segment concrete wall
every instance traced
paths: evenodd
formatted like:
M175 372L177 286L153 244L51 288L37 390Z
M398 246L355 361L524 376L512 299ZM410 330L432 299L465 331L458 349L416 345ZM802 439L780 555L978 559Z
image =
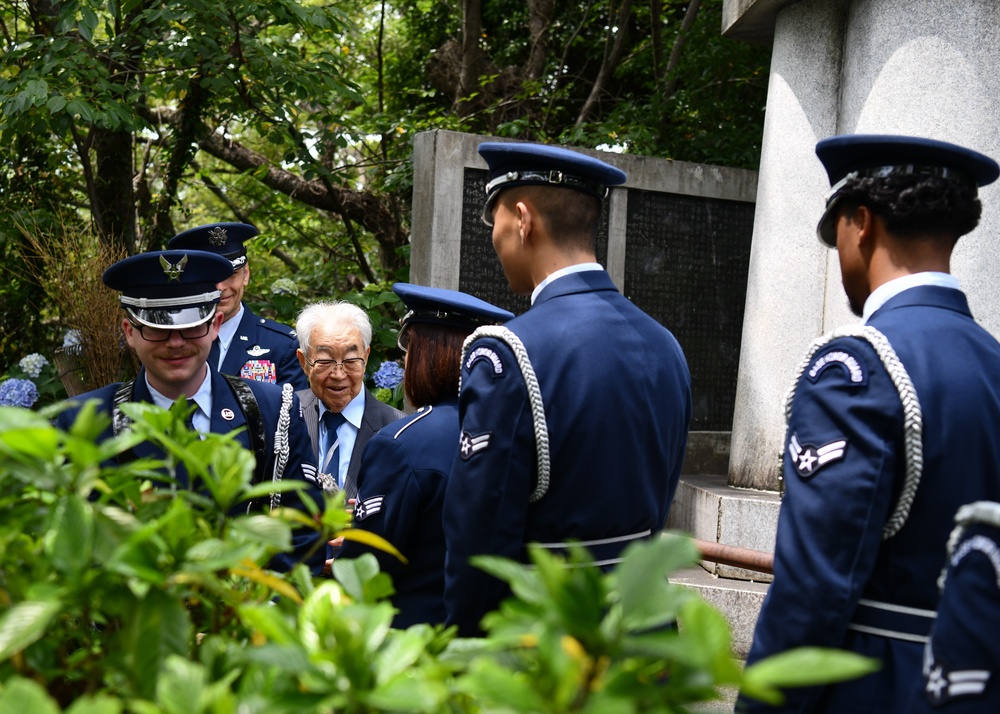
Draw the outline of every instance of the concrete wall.
M798 363L812 340L835 327L858 320L850 314L841 288L836 253L823 248L814 234L829 184L814 151L817 140L840 133L884 133L917 135L954 142L1000 158L1000 117L996 100L1000 92L1000 2L984 0L945 3L938 0L812 0L727 0L724 11L726 35L755 42L766 38L772 20L773 49L733 429L729 482L739 486L774 489L777 485L778 457L784 438L782 404ZM1000 189L996 183L981 192L985 212L979 228L959 242L951 268L967 292L976 318L995 334L1000 334L1000 290L993 276L1000 261L1000 244L992 237L1000 231Z

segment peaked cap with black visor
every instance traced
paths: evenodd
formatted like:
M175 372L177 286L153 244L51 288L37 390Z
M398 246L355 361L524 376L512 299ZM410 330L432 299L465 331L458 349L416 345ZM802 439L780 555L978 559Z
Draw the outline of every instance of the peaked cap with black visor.
M122 293L119 298L123 307L134 322L144 326L167 329L185 329L203 324L214 317L221 294L216 285L232 275L233 269L230 261L216 254L197 250L167 250L138 254L115 263L104 272L102 278L105 285Z
M626 181L626 174L619 169L593 157L564 148L540 144L509 142L483 142L478 147L478 151L489 166L489 179L486 185L486 198L481 219L488 225L493 226L492 209L496 199L502 190L519 186L532 185L569 188L591 195L603 200L609 192L609 187L622 184Z
M504 323L513 318L514 314L471 295L455 290L417 285L409 283L395 283L392 288L395 294L399 296L409 311L402 319L399 335L399 347L405 351L407 343L406 329L409 325L417 323L430 324L473 330L482 325Z
M194 227L176 235L168 241L167 249L191 249L212 252L230 260L232 267L231 273L247 264L247 254L244 243L260 234L254 225L236 222L221 222Z
M965 183L973 189L990 184L1000 176L1000 166L992 159L978 152L943 141L908 136L856 134L835 136L819 141L816 147L816 153L828 173L831 189L827 196L825 211L817 226L817 236L826 246L837 247L837 222L842 189L854 178L884 178L903 175L937 176Z

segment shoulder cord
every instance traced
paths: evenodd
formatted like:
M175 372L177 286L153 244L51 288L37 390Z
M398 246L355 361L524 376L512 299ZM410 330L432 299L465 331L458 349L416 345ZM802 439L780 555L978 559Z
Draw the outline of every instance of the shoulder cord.
M534 503L541 499L548 491L550 479L550 460L548 430L541 393L536 376L523 343L510 329L500 326L489 325L479 327L464 341L462 353L462 364L464 365L468 350L472 342L480 337L492 337L505 343L513 352L527 389L533 422L533 426L536 445L538 475L535 487L529 498L529 503ZM461 376L459 387L461 390Z
M1000 529L1000 503L988 501L978 501L964 505L959 508L955 517L956 524L949 537L947 545L947 557L938 580L939 590L944 588L949 565L955 551L963 537L968 526L976 524L983 524Z
M263 472L267 459L264 423L257 400L251 388L243 379L235 376L222 374L229 385L245 418L251 448L257 461L254 471L253 485L263 481Z
M113 435L117 436L128 429L131 423L130 419L121 409L121 404L131 401L133 389L136 380L132 379L125 382L120 385L113 398L112 415L112 427ZM116 461L120 465L133 461L136 457L132 448L116 455Z
M863 339L870 343L883 364L899 395L903 409L904 425L905 476L902 490L894 510L883 528L882 539L886 540L896 535L906 522L921 479L923 466L922 429L922 412L916 392L906 370L885 335L872 326L847 326L836 330L813 342L797 372L791 388L785 400L784 410L787 442L787 428L791 415L792 404L798 383L816 352L830 341L843 337L853 337Z
M274 441L275 462L272 480L274 484L281 481L289 457L290 449L289 433L291 408L292 407L294 390L291 384L283 383L281 395L282 398ZM271 509L274 510L280 506L281 493L275 490L271 495Z

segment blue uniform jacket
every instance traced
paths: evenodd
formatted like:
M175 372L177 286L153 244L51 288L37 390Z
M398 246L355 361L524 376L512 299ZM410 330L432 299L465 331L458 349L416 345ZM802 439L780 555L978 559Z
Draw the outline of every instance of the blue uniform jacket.
M366 550L375 554L382 570L392 576L395 592L392 601L398 611L393 625L402 629L417 623L437 624L445 622L444 593L445 540L442 525L442 507L449 473L458 450L459 422L456 398L433 406L423 407L414 414L387 425L374 435L365 447L362 455L354 527L378 534L393 544L409 561L405 564L390 554L346 540L340 557L355 557Z
M923 677L914 683L914 698L907 710L913 714L977 714L1000 711L1000 582L1000 529L995 524L972 523L963 529L961 536L953 545L931 640L925 651Z
M309 487L306 492L319 506L323 505L323 496L315 477L316 470L307 432L296 397L292 405L289 432L290 451L282 478L305 480ZM274 385L246 380L256 398L264 425L268 458L266 464L256 464L255 481L271 480L274 466L274 438L281 401L281 389ZM245 427L246 422L235 395L229 385L219 373L210 369L212 384L212 411L210 418L212 433L223 434ZM288 570L311 550L320 537L315 531L301 531L293 535L293 552L278 554L269 565L277 570ZM111 415L115 393L122 383L116 383L72 398L73 402L81 404L90 399L100 400L99 411ZM134 384L134 401L153 403L142 368ZM79 406L60 412L55 426L68 431L76 417ZM162 458L162 452L152 444L146 442L136 446L133 451L137 457ZM297 493L287 492L282 494L281 506L305 511ZM314 573L321 572L326 549L319 547L308 563ZM243 429L235 438L247 448L251 448L249 434ZM110 424L100 438L102 441L113 436ZM223 412L234 415L232 419L223 418ZM179 472L178 477L186 481L186 475Z
M679 479L692 411L689 371L681 349L672 334L620 294L605 271L589 271L562 276L544 288L529 311L505 324L523 343L536 373L544 404L551 455L551 482L546 496L529 505L537 474L536 446L525 382L510 349L496 338L482 337L471 344L463 365L459 408L464 446L455 460L447 489L443 516L447 547L445 599L449 624L458 624L463 634L476 634L481 617L506 595L506 585L468 564L469 556L488 553L524 561L526 544L606 539L662 530ZM616 558L627 543L590 550L596 561Z
M933 611L938 603L937 579L942 568L953 515L962 504L978 500L996 500L1000 494L1000 344L973 320L962 291L925 285L897 294L872 315L868 323L886 335L913 382L923 414L923 475L906 523L896 535L884 541L881 532L896 502L904 479L903 414L900 398L879 358L866 340L840 337L819 350L800 378L791 410L783 469L785 491L778 523L774 575L758 621L747 664L798 645L843 648L883 660L881 672L823 689L790 690L784 712L908 712L906 695L920 676L923 644L849 629L862 599ZM754 702L752 710L771 710ZM796 452L809 458L792 461Z
M308 380L298 361L296 353L300 345L292 327L255 315L244 304L244 313L219 371L226 374L242 377L249 380L267 382L271 381L270 375L275 374L276 384L291 383L296 391L309 388Z

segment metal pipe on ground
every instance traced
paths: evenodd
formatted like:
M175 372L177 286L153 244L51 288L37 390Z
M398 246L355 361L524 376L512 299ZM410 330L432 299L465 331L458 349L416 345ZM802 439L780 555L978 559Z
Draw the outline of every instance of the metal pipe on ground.
M769 574L773 574L773 553L760 551L697 539L692 539L699 551L703 560Z

